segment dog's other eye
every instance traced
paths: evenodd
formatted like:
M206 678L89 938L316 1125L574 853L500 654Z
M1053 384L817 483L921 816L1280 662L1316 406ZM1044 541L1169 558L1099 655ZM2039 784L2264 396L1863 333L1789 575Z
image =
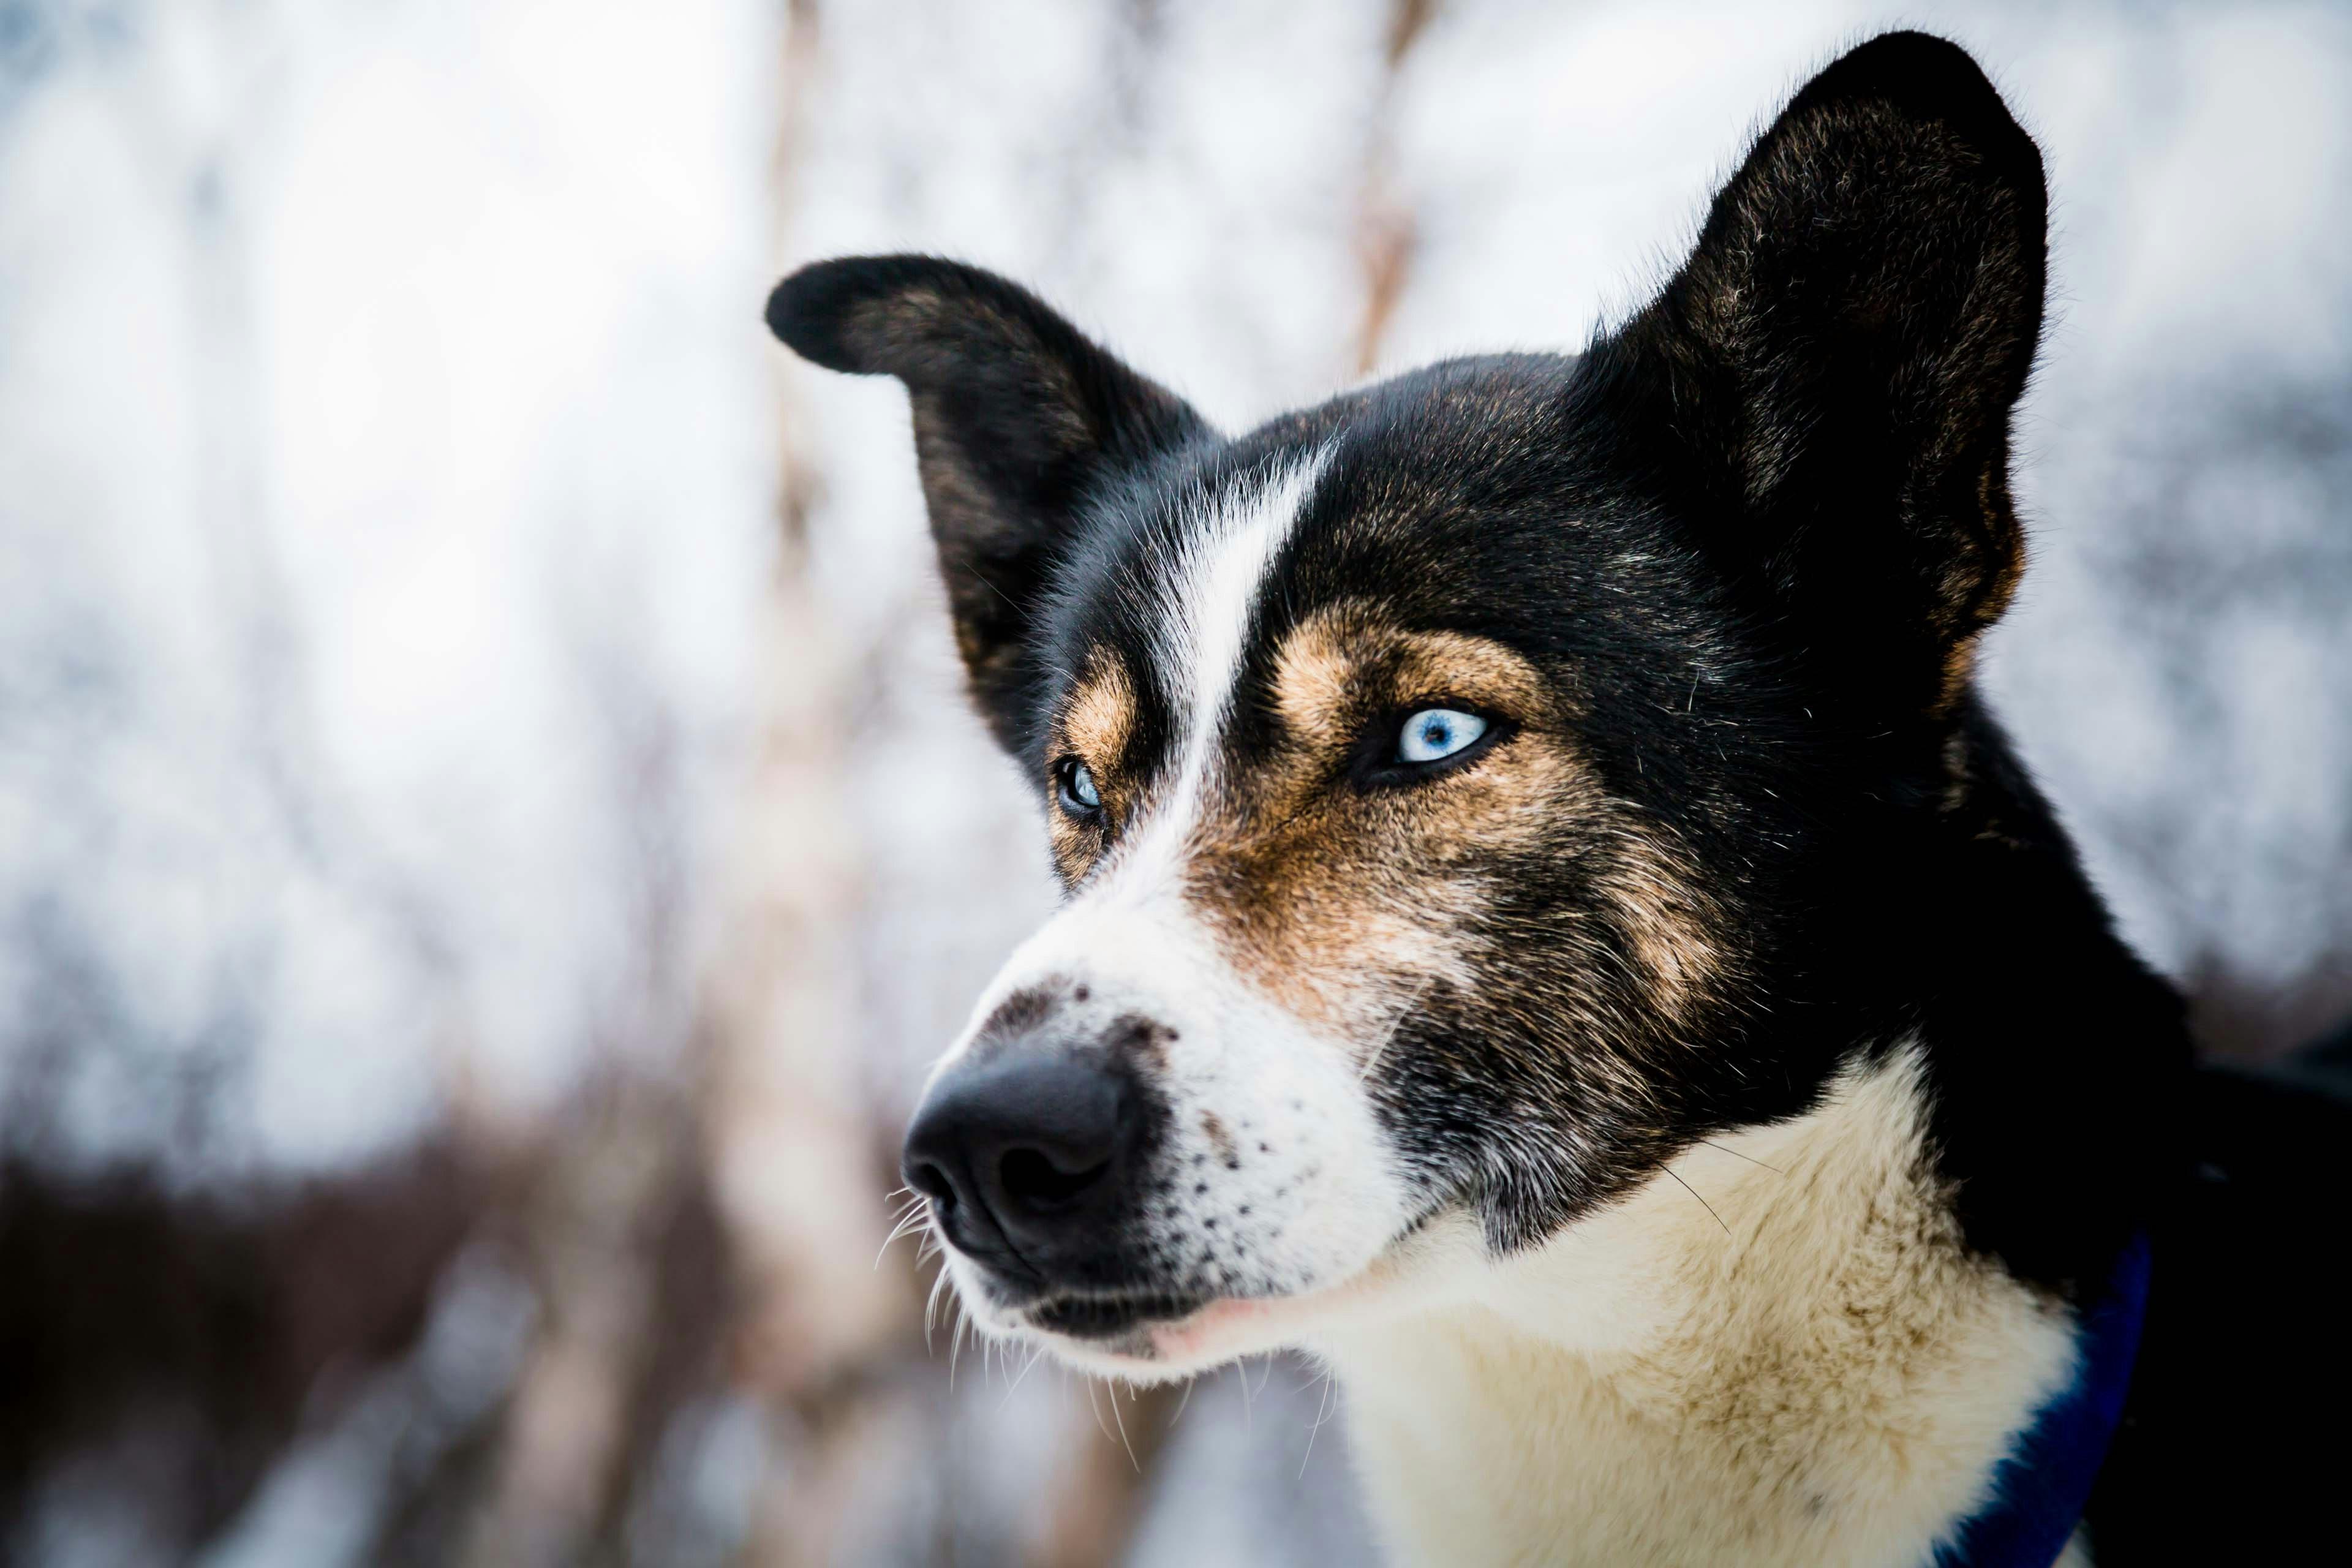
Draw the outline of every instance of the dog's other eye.
M1100 811L1101 804L1098 789L1091 773L1085 763L1073 758L1065 760L1058 768L1060 802L1065 811L1075 817L1090 818Z
M1488 728L1487 721L1473 714L1447 709L1430 709L1412 713L1404 723L1398 741L1397 761L1408 763L1433 763L1461 752L1476 742Z

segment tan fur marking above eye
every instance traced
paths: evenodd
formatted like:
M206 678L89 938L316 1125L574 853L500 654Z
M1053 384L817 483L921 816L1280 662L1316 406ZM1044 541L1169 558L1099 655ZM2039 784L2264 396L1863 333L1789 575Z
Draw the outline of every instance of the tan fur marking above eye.
M1194 900L1217 921L1236 960L1297 1012L1378 1039L1431 984L1468 984L1475 971L1471 931L1496 894L1484 881L1495 865L1525 855L1570 857L1602 900L1581 935L1563 927L1556 942L1602 954L1612 943L1630 960L1634 981L1668 1027L1691 1020L1723 974L1720 915L1666 829L1607 792L1578 751L1570 721L1576 703L1513 648L1460 633L1405 631L1366 606L1342 605L1307 618L1276 650L1273 700L1285 735L1271 756L1247 777L1230 779L1194 834ZM1340 778L1366 728L1420 703L1443 702L1490 713L1516 732L1470 766L1422 785L1361 792Z
M1559 700L1530 663L1502 645L1453 633L1405 631L1365 606L1342 605L1309 616L1277 648L1272 698L1283 731L1272 755L1246 776L1225 778L1193 833L1192 897L1216 921L1235 960L1294 1009L1374 1047L1433 984L1470 984L1466 931L1491 898L1477 866L1483 853L1525 847L1591 791L1556 726ZM1343 777L1367 723L1385 721L1402 706L1440 701L1482 710L1517 731L1478 763L1424 790L1360 790Z
M1052 762L1074 754L1089 768L1102 798L1105 816L1115 823L1122 818L1131 804L1118 768L1136 723L1136 694L1124 663L1107 649L1098 647L1090 652L1082 676L1069 695L1055 722ZM1097 833L1072 820L1056 807L1049 814L1049 836L1055 862L1065 879L1073 881L1084 872L1100 844Z
M1392 703L1445 697L1506 713L1525 725L1549 719L1555 705L1551 692L1535 668L1516 651L1486 639L1445 632L1407 632L1387 625L1366 607L1342 605L1309 616L1286 638L1277 655L1276 682L1276 707L1294 732L1303 737L1348 720L1368 694ZM1375 676L1382 690L1369 694L1362 688Z
M1123 663L1106 650L1097 649L1089 658L1084 675L1072 693L1061 719L1060 732L1066 751L1086 761L1100 780L1113 770L1126 750L1136 719L1136 695Z

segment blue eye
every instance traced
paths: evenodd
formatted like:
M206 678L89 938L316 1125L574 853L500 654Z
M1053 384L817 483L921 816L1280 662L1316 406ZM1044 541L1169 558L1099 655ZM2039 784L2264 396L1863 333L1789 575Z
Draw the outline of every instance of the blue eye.
M1398 760L1409 763L1426 763L1442 760L1471 746L1488 730L1487 721L1475 715L1453 710L1434 709L1417 711L1405 721L1398 742Z
M1060 795L1065 809L1076 816L1088 816L1099 811L1101 803L1098 790L1090 770L1082 763L1072 760L1065 763L1061 771Z

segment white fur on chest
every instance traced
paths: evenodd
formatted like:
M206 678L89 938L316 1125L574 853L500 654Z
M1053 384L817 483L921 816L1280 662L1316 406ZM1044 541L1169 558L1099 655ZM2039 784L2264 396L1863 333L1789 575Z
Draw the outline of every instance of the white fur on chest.
M1399 1564L1916 1564L1925 1563L1941 1533L1979 1508L2013 1436L2074 1371L2073 1318L1989 1262L1965 1255L1926 1169L1917 1061L1899 1052L1799 1121L1692 1149L1663 1177L1529 1254L1485 1261L1465 1226L1428 1240L1445 1258L1410 1307L1342 1323L1316 1342L1339 1371L1375 1516Z

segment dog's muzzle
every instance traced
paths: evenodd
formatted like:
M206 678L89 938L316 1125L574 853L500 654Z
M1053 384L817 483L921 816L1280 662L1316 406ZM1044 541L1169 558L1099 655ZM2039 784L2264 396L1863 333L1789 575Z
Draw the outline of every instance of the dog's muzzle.
M901 1168L908 1185L929 1199L939 1228L958 1252L981 1268L998 1303L1045 1329L1082 1337L1118 1335L1148 1320L1180 1315L1198 1303L1171 1295L1150 1279L1150 1258L1139 1250L1146 1173L1167 1117L1158 1096L1106 1039L1076 1046L1034 1037L1007 1042L980 1059L956 1066L933 1086L913 1121L904 1145Z

